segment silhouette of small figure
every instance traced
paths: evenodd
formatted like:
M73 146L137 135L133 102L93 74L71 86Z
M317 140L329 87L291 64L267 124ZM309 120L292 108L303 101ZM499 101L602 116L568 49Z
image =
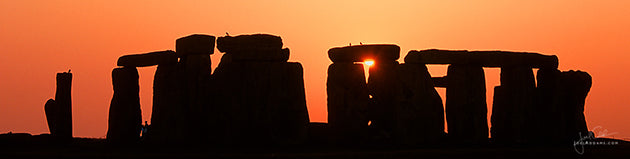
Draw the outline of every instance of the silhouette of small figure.
M226 32L226 36L230 36L228 32Z
M141 131L141 136L144 136L145 135L147 131L149 126L147 121L146 120L143 126L142 124Z

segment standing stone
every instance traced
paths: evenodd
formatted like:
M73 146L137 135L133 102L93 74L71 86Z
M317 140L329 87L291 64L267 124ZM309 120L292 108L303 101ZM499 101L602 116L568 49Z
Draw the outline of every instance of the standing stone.
M302 68L299 63L270 62L233 62L225 65L221 71L216 71L213 77L214 99L216 104L222 106L216 108L219 121L218 124L222 143L237 145L246 144L257 145L270 143L283 145L301 143L306 139L306 127L309 121L305 98Z
M350 62L338 62L330 65L328 69L327 86L327 93L328 125L334 134L334 138L338 140L345 140L340 142L352 142L360 140L362 135L367 129L368 124L367 109L369 97L363 66L360 64L354 64Z
M380 132L385 137L385 141L390 139L395 140L394 133L397 123L396 122L397 110L400 105L402 90L401 85L397 78L399 63L396 61L377 61L369 68L368 87L368 93L372 96L371 101L372 100L368 108L368 117L371 122L370 126Z
M559 78L561 73L558 69L548 68L542 68L537 71L537 86L536 91L537 94L536 103L533 108L539 118L535 121L536 125L535 130L544 130L545 133L535 133L530 135L539 143L544 144L551 144L564 141L565 135L563 130L566 113L559 107L557 95L558 93Z
M45 108L44 106L47 121L49 130L51 135L53 136L57 136L59 130L58 129L58 123L59 125L57 118L58 118L59 108L56 104L55 100L53 99L49 99L45 104Z
M154 76L153 93L153 103L150 129L147 133L146 140L153 142L157 142L172 143L180 141L185 137L185 126L188 124L185 119L187 118L180 102L182 97L182 90L178 86L179 78L177 70L177 65L173 64L162 64L158 66Z
M59 139L68 141L73 138L72 132L72 106L71 93L72 77L72 73L68 72L62 73L57 73L57 87L56 91L55 100L56 106L58 110L58 116L55 117L56 122L58 122L58 127L57 125L58 131L57 136Z
M459 65L453 64L448 67L447 77L448 85L446 92L446 115L448 126L448 135L450 140L461 143L482 143L487 141L488 137L487 107L486 100L485 80L484 71L481 66L465 65Z
M138 142L141 128L141 114L139 96L138 70L134 67L126 67L124 68L115 68L112 72L112 81L114 90L114 94L110 105L107 138L108 141L114 143L133 143Z
M210 92L211 61L209 55L214 54L215 36L195 34L189 36L183 37L176 40L176 53L180 58L177 68L179 77L178 89L181 94L180 103L184 122L179 122L176 139L182 142L202 142L207 141L212 135L206 134L211 131L209 126L214 116L210 110L211 104L209 90ZM185 132L184 135L179 135L179 132Z
M585 119L584 112L585 100L592 85L592 77L588 73L580 71L572 71L561 72L559 82L559 89L558 93L560 93L557 97L559 101L559 106L561 110L565 113L564 117L565 133L564 137L568 137L568 141L574 141L580 137L587 136L588 131Z
M396 142L409 145L427 143L431 143L439 141L445 137L444 126L444 109L442 101L431 80L431 76L424 64L400 64L399 69L399 77L402 88L402 100L397 110L396 121L397 119L396 135L400 140Z
M491 133L494 140L498 142L511 143L523 143L530 142L532 137L528 136L536 132L533 130L535 122L538 118L533 111L535 95L535 83L532 68L530 67L501 67L501 85L499 89L495 88L495 94L493 108L493 116L491 117L492 127Z

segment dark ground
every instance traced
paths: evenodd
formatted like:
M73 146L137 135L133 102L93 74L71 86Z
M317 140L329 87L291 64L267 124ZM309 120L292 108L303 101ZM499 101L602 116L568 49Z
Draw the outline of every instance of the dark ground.
M127 145L123 146L107 144L104 139L76 138L70 143L61 144L51 142L48 135L12 134L0 134L0 158L124 158L334 158L454 158L550 158L630 158L630 142L621 140L598 138L593 141L616 142L616 145L585 146L583 155L578 154L573 146L551 146L541 145L519 146L479 145L456 146L448 145L434 145L418 147L402 147L366 145L356 146L314 145L293 146L287 147L253 146L244 147L240 146L227 147L209 146L175 145L167 145L159 146L144 144Z

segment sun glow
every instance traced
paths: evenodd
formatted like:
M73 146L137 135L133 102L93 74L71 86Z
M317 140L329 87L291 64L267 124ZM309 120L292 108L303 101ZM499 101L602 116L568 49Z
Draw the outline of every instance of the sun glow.
M375 63L374 62L373 60L367 60L363 62L365 63L363 64L366 64L367 66L371 66Z

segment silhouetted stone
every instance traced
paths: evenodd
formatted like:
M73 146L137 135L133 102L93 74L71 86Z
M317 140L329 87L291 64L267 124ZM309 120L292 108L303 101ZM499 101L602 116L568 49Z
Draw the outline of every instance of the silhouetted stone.
M174 51L168 50L166 51L160 51L148 53L140 54L127 55L121 56L118 60L117 65L119 66L132 67L140 67L157 65L162 64L174 64L178 62L178 58Z
M328 123L334 136L332 137L339 142L352 142L360 139L367 129L368 125L368 120L367 113L369 96L364 72L363 65L350 63L333 63L328 67L327 88L327 95Z
M400 104L402 92L402 87L398 79L398 69L399 65L397 61L377 61L369 68L369 75L367 84L369 93L372 97L371 102L368 108L368 118L371 122L370 126L378 131L382 132L384 137L390 136L394 136L395 130L397 126L397 120L396 118Z
M305 101L302 67L299 63L269 62L231 62L224 65L213 74L213 87L217 90L213 92L214 102L221 107L215 107L219 121L217 122L219 134L222 143L233 144L251 144L255 145L262 144L292 144L304 142L306 138L307 125L309 121Z
M56 106L58 110L55 121L56 120L58 132L55 136L61 140L70 141L73 137L72 132L73 134L72 127L72 106L71 93L72 77L72 73L68 72L62 73L57 73L56 79L57 81L55 99Z
M539 130L545 130L545 133L535 133L530 135L539 143L550 144L559 142L563 142L566 137L563 128L566 113L559 107L557 98L559 81L560 71L556 69L550 69L544 68L538 70L536 75L537 83L536 93L538 94L533 108L538 117L534 122L536 126L534 129Z
M55 134L55 135L59 133L58 127L58 123L59 124L57 119L59 114L59 108L56 104L55 100L53 99L49 99L46 103L44 108L48 125L49 130L51 134Z
M187 55L200 54L208 55L214 53L215 42L215 38L214 36L198 34L195 34L180 38L176 40L176 52L178 56L183 56Z
M514 67L519 66L537 68L558 68L558 58L554 55L543 55L536 53L519 52L497 51L486 51L446 50L441 50L431 49L429 50L416 51L414 50L410 51L405 58L405 63L435 64L454 64L475 65L479 65L485 67Z
M400 47L396 45L388 44L376 44L372 45L359 45L342 47L338 47L329 49L328 54L329 58L334 62L361 62L365 61L369 59L377 61L393 61L397 60L400 56Z
M313 122L308 124L308 144L313 145L317 145L328 144L332 142L331 139L331 135L330 128L327 123L321 123Z
M281 37L267 34L254 34L250 35L229 36L221 37L217 38L217 48L220 52L224 52L229 53L235 52L239 53L244 52L263 52L266 50L276 50L281 49L283 45Z
M271 49L267 50L251 51L233 52L225 53L231 55L233 61L248 62L246 61L259 62L287 62L289 58L290 54L290 52L288 48L283 48L285 49Z
M445 77L432 77L432 79L434 87L444 87L444 88L448 87L447 76L443 76Z
M138 142L141 128L141 114L139 96L139 92L138 73L136 67L128 67L124 68L115 68L112 72L112 80L114 91L109 111L109 116L107 138L108 141L114 143L133 143Z
M162 64L157 66L157 69L155 73L153 87L153 104L151 118L151 126L146 135L143 135L147 141L153 142L170 143L180 142L186 136L187 116L181 103L182 97L182 89L178 88L179 79L179 75L177 71L177 65L173 64Z
M535 83L532 68L530 67L501 67L501 84L500 88L495 88L495 93L492 117L491 116L492 128L491 133L494 140L498 142L515 143L523 143L530 142L531 138L530 134L535 133L534 126L535 122L538 118L533 111L534 110L535 88Z
M450 140L462 143L481 143L486 142L488 138L487 113L485 82L484 71L482 67L478 66L453 64L448 67L447 77L448 85L446 92L446 117L448 125L448 135Z
M592 85L592 77L588 73L580 71L575 71L571 70L560 73L559 83L558 100L561 110L567 114L564 114L565 119L563 125L567 127L565 127L566 133L564 136L569 137L569 141L574 141L581 137L585 136L588 131L585 119L584 112L585 100Z
M399 79L402 86L402 100L398 108L396 108L396 115L397 125L395 133L398 139L398 143L410 145L422 143L429 143L439 141L445 137L444 126L444 110L442 100L435 89L429 73L426 66L422 64L400 64L399 69Z

